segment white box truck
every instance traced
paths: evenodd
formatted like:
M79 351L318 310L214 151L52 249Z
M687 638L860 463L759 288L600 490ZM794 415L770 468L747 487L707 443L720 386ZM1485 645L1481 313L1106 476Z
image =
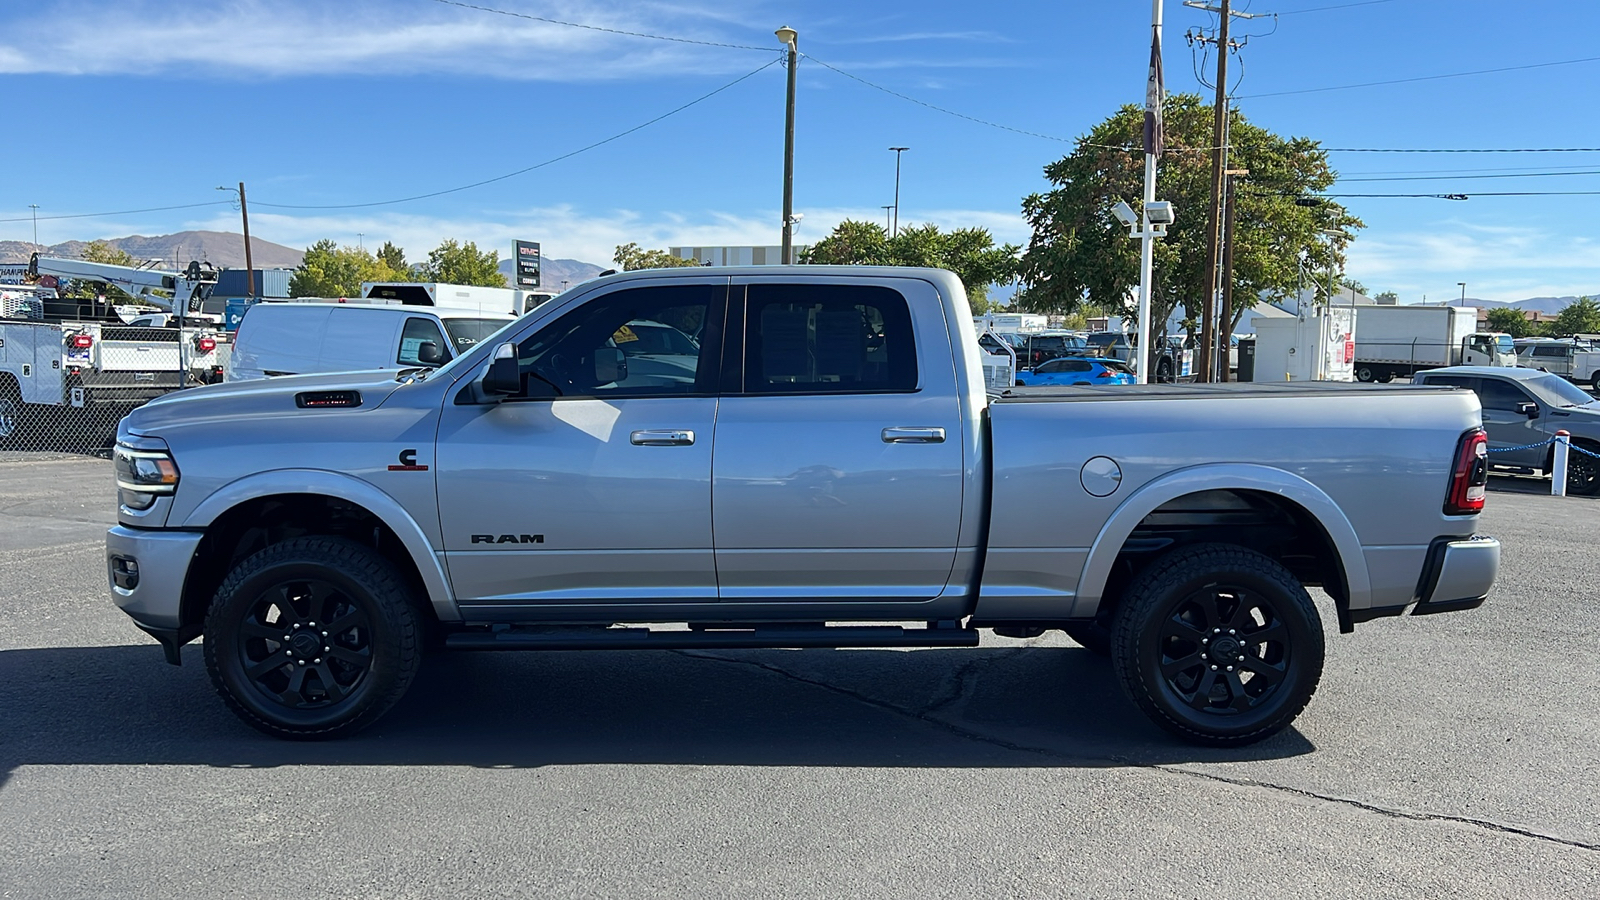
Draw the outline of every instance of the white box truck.
M374 283L364 282L361 291L361 299L386 302L402 305L442 307L456 309L472 309L484 314L507 313L518 316L553 296L548 293L518 289L441 283L407 282Z
M1351 381L1353 376L1354 332L1359 316L1347 307L1317 309L1304 317L1276 319L1258 318L1255 322L1257 338L1253 380L1257 382L1312 381Z
M1399 305L1395 306L1362 306L1356 311L1355 374L1357 380L1388 382L1397 377L1408 379L1418 371L1455 365L1517 366L1516 352L1509 334L1477 331L1477 308L1463 307Z

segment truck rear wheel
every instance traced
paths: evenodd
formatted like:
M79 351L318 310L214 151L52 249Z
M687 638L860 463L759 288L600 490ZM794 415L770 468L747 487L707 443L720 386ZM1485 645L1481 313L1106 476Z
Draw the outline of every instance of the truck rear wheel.
M1372 368L1368 366L1358 366L1355 371L1355 375L1358 381L1369 383L1376 381L1376 376Z
M416 673L422 654L420 628L403 580L389 562L368 547L338 538L304 537L265 548L238 564L219 587L204 624L204 657L213 685L227 705L248 724L268 734L289 739L327 739L347 736L374 722L401 698Z
M1284 567L1260 553L1230 544L1199 544L1173 550L1154 562L1135 579L1120 607L1113 631L1112 661L1125 692L1156 724L1185 739L1215 746L1238 746L1261 740L1288 726L1310 701L1320 679L1324 658L1324 636L1317 612L1307 592Z
M0 379L0 449L21 449L28 431L28 413L16 385L8 379Z

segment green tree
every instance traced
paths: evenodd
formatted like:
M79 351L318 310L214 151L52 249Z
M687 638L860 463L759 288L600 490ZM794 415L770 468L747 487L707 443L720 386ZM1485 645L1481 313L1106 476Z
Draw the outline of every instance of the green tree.
M1139 246L1110 212L1119 199L1135 205L1143 195L1142 106L1128 105L1089 131L1067 156L1044 167L1052 190L1023 198L1022 209L1034 232L1019 272L1024 285L1017 306L1036 311L1070 314L1087 301L1131 317L1137 308ZM1236 183L1232 294L1235 319L1262 297L1280 299L1293 295L1301 285L1301 272L1341 268L1351 231L1364 225L1334 201L1306 197L1331 186L1336 178L1318 144L1308 138L1282 138L1232 113L1230 167L1251 173ZM1157 197L1174 203L1177 215L1165 238L1154 241L1153 322L1164 322L1180 304L1188 317L1198 319L1205 292L1206 225L1211 183L1212 108L1193 93L1169 96L1164 107L1166 150L1158 167ZM1340 234L1330 242L1322 229Z
M306 249L302 262L290 279L290 297L311 297L346 298L359 296L361 282L409 280L363 249L346 246L341 248L332 240L324 238Z
M505 276L499 271L498 251L479 252L474 242L459 243L453 239L447 239L429 253L428 261L421 265L423 280L453 284L498 287L507 287Z
M1487 314L1487 324L1490 331L1506 333L1516 338L1529 336L1533 327L1520 310L1510 307L1491 308Z
M932 223L904 228L890 238L881 226L871 223L846 220L825 237L802 254L801 262L813 264L839 264L941 267L955 273L964 285L973 313L981 313L993 308L986 297L990 285L1008 280L1015 274L1019 245L996 245L989 230L977 227L956 229L945 233Z
M388 267L397 277L389 280L400 280L407 281L411 280L411 265L406 261L403 249L390 242L386 241L376 255L376 259Z
M632 242L616 247L613 260L622 270L629 271L642 269L696 266L701 264L696 260L674 256L666 251L653 249L647 250L640 248L638 244Z
M1567 335L1600 333L1600 305L1593 296L1583 296L1571 303L1560 312L1552 323L1551 332L1557 335Z

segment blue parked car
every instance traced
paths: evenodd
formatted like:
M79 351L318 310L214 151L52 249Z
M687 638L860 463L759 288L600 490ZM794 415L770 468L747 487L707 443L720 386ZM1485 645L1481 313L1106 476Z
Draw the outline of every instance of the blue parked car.
M1123 363L1112 359L1064 357L1047 361L1030 370L1019 371L1016 376L1016 386L1026 386L1134 384L1135 379L1132 373Z

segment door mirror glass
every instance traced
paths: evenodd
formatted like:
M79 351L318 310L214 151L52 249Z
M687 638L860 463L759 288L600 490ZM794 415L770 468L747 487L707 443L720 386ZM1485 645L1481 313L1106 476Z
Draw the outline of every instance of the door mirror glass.
M594 362L594 374L595 384L603 386L617 383L627 380L627 360L622 350L612 347L596 348Z
M418 361L423 365L432 366L440 365L444 360L444 355L439 345L432 341L422 341L418 347L417 354Z
M497 346L493 360L481 382L484 393L493 396L513 396L522 393L522 380L520 376L517 347L514 343L507 342Z

